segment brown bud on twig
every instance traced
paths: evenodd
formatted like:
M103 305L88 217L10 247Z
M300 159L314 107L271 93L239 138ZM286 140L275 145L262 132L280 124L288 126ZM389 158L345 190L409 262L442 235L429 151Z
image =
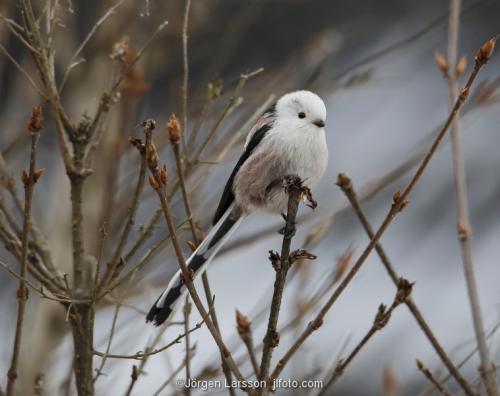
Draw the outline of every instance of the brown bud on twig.
M40 168L36 170L34 174L34 183L36 183L44 174L46 170L45 168Z
M179 144L179 143L181 139L181 126L179 121L175 114L172 114L169 119L167 123L167 127L169 139L171 143L175 145Z
M151 119L146 119L141 122L140 125L144 130L145 133L151 133L156 127L156 122L155 120L150 118Z
M350 178L348 177L347 173L339 173L337 177L337 179L336 184L343 190L341 191L346 191L352 189L352 182Z
M269 252L269 259L274 269L277 271L281 269L281 259L279 254L278 253L271 250Z
M408 204L409 202L406 198L402 203L401 200L401 192L399 188L398 188L393 195L392 205L393 207L398 205L402 205L399 207L399 211L402 211Z
M138 370L136 365L133 365L132 370L131 377L133 381L136 381L138 378L138 374L139 376Z
M461 217L458 221L457 228L458 235L460 240L464 240L468 238L471 232L471 228L470 227Z
M447 75L448 70L449 66L447 61L443 55L438 51L436 50L434 53L435 61L438 68L444 75Z
M160 185L156 179L153 175L149 175L149 177L148 179L151 186L154 190L158 190L160 189Z
M408 299L411 294L414 283L409 282L407 279L401 277L398 281L398 287L395 298L395 302L396 304L400 304L404 302Z
M479 50L476 55L475 59L478 64L482 65L488 62L490 58L493 53L495 45L497 39L497 35L493 37L485 43L483 45Z
M164 186L165 185L167 184L168 176L168 172L166 166L167 165L164 165L161 170L160 173L160 179Z
M148 142L146 146L146 158L148 165L151 170L157 170L158 168L158 163L159 159L156 147L153 141L152 140L148 141Z
M27 173L24 169L22 172L21 179L25 187L28 186L29 182L30 182L30 178L28 172Z
M132 145L137 148L141 155L144 154L145 150L145 146L141 139L131 137L129 140Z
M247 338L251 336L251 323L246 316L242 314L239 310L236 310L236 317L237 329L238 333L242 339Z
M385 327L385 326L388 322L390 318L390 311L387 311L387 307L383 304L380 304L374 322L374 326L376 330L380 330Z
M303 249L299 249L290 253L290 259L291 263L292 263L298 260L302 260L305 259L310 260L314 260L318 257L315 255L310 253Z
M29 289L26 287L19 287L16 292L16 295L17 299L28 299L29 297Z
M41 106L37 106L32 109L32 112L31 117L28 124L28 130L32 133L37 133L42 129L43 125L43 115L42 108Z
M420 370L423 370L424 368L424 366L420 359L417 358L416 361L417 368Z
M457 63L455 70L455 75L456 79L460 79L464 74L467 68L467 63L468 65L467 58L465 55L461 57Z

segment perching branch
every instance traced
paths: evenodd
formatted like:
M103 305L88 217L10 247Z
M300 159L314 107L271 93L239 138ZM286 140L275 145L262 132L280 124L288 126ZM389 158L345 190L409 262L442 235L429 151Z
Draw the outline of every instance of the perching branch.
M273 349L276 348L279 342L279 334L277 331L277 327L283 293L287 274L294 259L291 255L290 251L291 247L291 242L296 230L295 223L298 210L299 204L304 195L308 198L313 208L317 205L312 198L309 189L303 185L301 180L296 176L286 176L282 181L285 191L288 195L288 204L285 227L283 233L283 241L280 255L271 251L270 254L270 259L276 272L276 275L272 300L267 329L263 342L263 346L262 358L259 370L259 381L267 380L272 356ZM261 390L261 394L267 393L267 387ZM304 251L303 255L308 256Z

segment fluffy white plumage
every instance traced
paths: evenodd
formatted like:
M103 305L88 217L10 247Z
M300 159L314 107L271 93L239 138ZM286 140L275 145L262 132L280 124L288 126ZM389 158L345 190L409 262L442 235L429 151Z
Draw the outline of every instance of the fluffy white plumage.
M240 223L244 217L257 210L279 213L286 212L287 199L282 190L281 181L284 176L293 175L300 177L304 184L311 188L319 181L327 166L328 152L325 133L326 109L320 97L309 91L296 91L282 96L257 122L248 135L243 153L227 183L215 215L214 226L205 239L187 261L188 268L196 275L204 271L206 266ZM180 271L171 280L167 288L160 296L152 307L146 319L160 326L170 315L187 290L184 286Z

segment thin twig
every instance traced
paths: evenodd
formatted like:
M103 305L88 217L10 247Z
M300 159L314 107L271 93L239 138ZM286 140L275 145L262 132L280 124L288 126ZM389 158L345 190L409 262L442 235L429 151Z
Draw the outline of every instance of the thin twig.
M135 354L131 355L115 354L111 354L94 350L92 354L105 358L118 359L141 360L145 360L145 358L155 355L162 352L171 347L177 344L187 335L199 329L203 325L204 321L203 319L193 327L186 332L177 336L174 340L162 347L148 351L141 351Z
M101 363L98 369L96 369L96 374L94 377L93 382L95 383L99 377L103 374L103 370L111 348L112 342L114 336L119 312L122 305L120 300L115 306L112 322L105 353L101 360Z
M185 362L182 362L177 368L177 369L173 371L164 383L157 389L153 395L154 396L159 396L164 389L168 386L181 371L184 368Z
M453 376L463 389L467 395L474 395L475 393L468 383L455 366L439 342L417 306L411 297L404 301L422 330L448 370L451 376ZM369 238L373 240L374 234L373 229L362 209L351 181L346 174L339 174L337 181L337 185L342 189L349 201ZM399 277L381 244L377 242L375 249L381 261L395 285L397 286Z
M442 395L447 396L451 396L451 393L435 378L430 370L424 366L421 360L417 359L416 362L418 368L425 376L435 387Z
M468 96L470 89L480 70L487 62L493 50L488 48L489 41L478 51L474 68L466 84L458 98L445 123L436 137L429 150L424 157L414 175L403 192L396 195L388 214L370 242L352 268L336 289L317 315L307 326L298 338L280 360L271 375L270 381L276 379L290 359L310 335L323 324L323 319L361 267L392 221L408 202L407 198L423 174L450 126L458 111Z
M36 170L36 155L37 145L42 125L42 111L41 107L35 107L32 113L31 120L28 126L31 137L31 143L29 169L27 174L24 170L22 177L25 190L25 201L21 242L21 251L20 274L19 287L17 291L18 309L11 364L7 374L8 380L6 392L6 396L12 396L15 392L15 382L17 378L17 371L20 354L25 310L28 297L28 291L25 280L27 273L28 262L27 260L30 222L32 201L34 186L43 173Z
M188 105L188 91L189 73L188 50L188 29L189 15L191 3L191 0L186 0L184 14L182 32L182 47L183 69L182 101L182 113L183 131L186 132L182 134L182 145L184 156L184 158L188 159L188 154L186 140L185 135L187 131Z
M65 71L59 87L59 93L62 93L70 73L73 68L78 64L77 59L80 54L84 48L100 27L110 16L114 14L116 10L126 0L120 0L106 11L106 12L94 25L80 45L71 57L68 65Z
M171 236L171 242L175 252L181 271L183 280L195 305L206 324L224 359L239 381L243 380L244 378L234 361L229 351L204 307L202 302L194 286L191 274L188 269L177 237L176 229L170 205L166 191L167 172L165 166L161 171L158 162L158 156L154 145L151 141L150 147L146 147L145 153L151 173L150 182L157 194L161 204L163 213ZM154 128L155 124L154 120L146 120L142 123L146 134L151 133ZM250 388L244 390L250 393Z
M26 78L35 90L42 98L46 98L46 96L44 92L40 89L32 78L26 70L12 57L5 47L1 44L0 45L0 49L2 52L12 63Z
M386 326L390 319L393 311L396 307L405 301L411 294L413 284L402 278L398 281L398 290L394 299L394 300L389 309L384 304L380 304L372 325L370 329L358 344L354 348L346 359L341 359L336 365L331 376L324 384L317 396L324 396L327 390L344 372L347 367L377 331L381 330Z
M191 305L189 301L189 296L186 296L185 301L183 312L184 320L184 327L186 335L184 339L185 343L185 357L184 362L186 374L186 385L184 388L184 394L187 396L191 396L191 387L187 385L190 383L191 378L191 374L190 359L191 355L190 340L188 331L189 327L189 318L191 310Z
M477 341L482 368L483 378L487 393L491 396L498 396L498 390L494 375L491 371L492 363L488 347L486 342L475 273L472 255L472 243L470 237L470 227L465 167L460 137L461 131L460 117L459 112L451 127L452 158L454 173L454 179L457 209L457 232L461 251L465 277L475 333ZM458 95L457 88L457 78L456 74L460 19L461 0L450 0L450 10L448 36L448 69L446 74L449 87L449 102L452 107Z

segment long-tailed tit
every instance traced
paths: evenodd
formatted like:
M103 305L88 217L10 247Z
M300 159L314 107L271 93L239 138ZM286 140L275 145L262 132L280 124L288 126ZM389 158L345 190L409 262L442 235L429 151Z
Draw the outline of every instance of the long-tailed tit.
M307 187L312 187L317 183L326 169L328 158L328 151L325 134L326 108L320 97L310 91L296 91L283 96L270 108L262 116L251 130L246 140L244 151L237 163L227 182L213 220L213 227L206 237L186 263L189 270L196 275L203 272L207 265L245 217L254 211L261 210L274 213L285 213L287 206L287 197L283 194L281 184L276 182L288 175L298 175ZM165 290L151 308L146 318L148 322L153 321L155 325L161 325L170 316L176 305L187 291L179 270L173 277Z

